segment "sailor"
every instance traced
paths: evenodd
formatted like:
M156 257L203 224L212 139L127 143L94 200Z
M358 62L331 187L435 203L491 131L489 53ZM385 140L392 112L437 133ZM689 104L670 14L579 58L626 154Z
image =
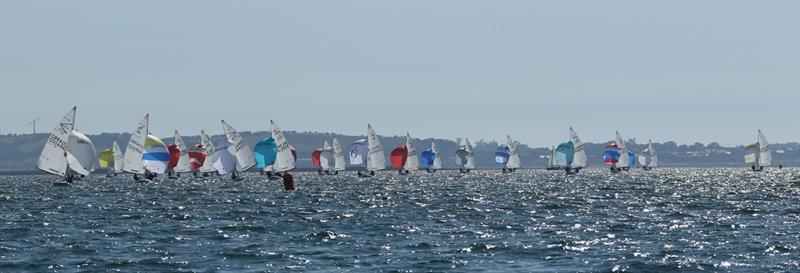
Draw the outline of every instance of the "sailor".
M292 174L287 171L288 172L284 172L283 177L284 186L285 190L294 190L294 182Z
M237 172L232 172L231 179L234 180L238 179L238 177L236 173Z

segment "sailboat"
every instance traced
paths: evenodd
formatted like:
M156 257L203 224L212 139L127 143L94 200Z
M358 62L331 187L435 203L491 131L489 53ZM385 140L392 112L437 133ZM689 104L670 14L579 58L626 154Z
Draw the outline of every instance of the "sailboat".
M271 120L270 122L271 126L272 136L275 140L277 148L275 163L273 166L275 171L281 173L287 172L295 168L296 153L291 145L288 144L287 140L284 135L275 122Z
M123 158L123 166L122 171L134 174L134 180L137 182L148 182L152 180L151 179L138 177L145 174L144 160L143 159L145 151L145 143L149 130L149 114L146 114L139 122L133 131L127 145Z
M168 173L170 178L180 177L180 173L184 173L192 171L191 164L188 151L185 143L181 137L177 130L175 130L174 143L168 146L170 156L168 164Z
M658 166L658 161L656 152L650 140L648 140L648 147L644 150L641 153L638 157L639 164L641 165L644 170L649 170L653 168Z
M762 132L758 129L758 142L748 146L744 149L749 153L745 155L745 163L751 164L751 170L756 171L763 171L765 167L768 167L772 165L772 158L771 151L769 148L769 144Z
M612 172L615 172L614 167L618 171L626 171L635 166L636 162L636 155L631 152L626 148L625 141L618 131L616 131L615 143L617 148L619 149L619 157L616 163L612 167Z
M547 170L562 169L569 175L578 173L583 168L587 166L586 154L582 142L574 129L570 126L569 131L570 137L569 141L559 144L556 148L551 149L551 153L548 159L548 163Z
M191 171L196 177L199 171L200 173L200 168L204 165L207 157L205 149L202 144L197 144L188 152L188 156L190 161L190 165Z
M231 172L233 181L240 181L242 178L236 175L235 173L237 169L238 161L236 157L236 150L235 146L231 141L227 139L219 139L214 145L214 151L212 157L212 164L214 168L218 174L223 176Z
M324 140L322 148L315 149L312 153L312 165L319 168L318 170L318 174L329 174L327 175L333 174L331 165L333 162L333 149L330 145L327 140Z
M201 141L199 145L201 146L199 152L203 153L202 159L203 158L202 162L200 166L197 170L204 176L206 176L210 173L215 172L216 170L213 165L215 160L214 161L214 157L215 147L211 141L209 136L202 129L200 135ZM198 156L199 161L200 156Z
M517 169L521 168L521 162L518 150L516 146L516 143L511 139L510 135L507 135L507 145L509 148L510 157L508 162L506 164L506 168L509 172L513 172Z
M166 144L159 138L153 135L148 134L144 144L143 164L146 176L148 176L148 179L152 180L159 174L166 174L169 161L169 151Z
M221 120L226 138L232 145L231 151L235 156L237 161L236 170L231 171L231 179L235 181L243 180L242 179L239 174L256 165L256 161L250 147L235 129L223 120Z
M460 146L456 153L456 163L460 166L459 171L462 173L467 173L471 170L476 168L476 166L473 149L467 137L465 140L465 145Z
M112 148L108 149L103 149L98 156L98 161L100 168L107 168L107 177L115 176L121 171L122 163L122 154L118 145L116 141L113 141Z
M403 167L404 167L407 160L408 153L408 149L407 149L405 144L401 144L401 145L397 147L390 152L390 164L392 168L398 170L398 173L402 175L405 174Z
M358 139L351 144L349 154L349 161L351 166L358 166L356 167L367 169L367 159L369 152L368 143L368 139ZM360 169L358 172L359 176L364 176Z
M366 168L369 173L364 173L358 170L358 175L361 177L370 177L375 175L375 171L382 170L386 168L385 155L381 144L375 132L372 127L368 123L367 138L367 147L368 152L366 158Z
M424 167L425 165L427 173L433 173L438 170L442 169L442 161L441 156L438 152L435 142L431 142L431 149L421 152L421 160Z
M37 164L37 169L62 177L65 181L61 182L55 182L54 185L70 185L73 181L73 177L69 174L68 145L69 138L71 133L74 129L76 107L73 107L62 119L52 132L39 157Z
M333 151L334 165L332 174L336 175L340 171L344 171L346 168L345 161L342 148L340 144L336 138L334 137L332 142L333 144Z
M256 167L260 170L262 174L265 174L271 178L274 174L274 170L273 166L277 155L277 146L274 139L272 137L268 137L263 139L256 144L253 149L253 152L257 163Z
M406 160L403 167L405 174L409 174L409 172L413 171L417 171L419 168L419 156L414 145L413 146L412 139L409 132L407 132L405 145L407 150L407 155Z
M553 146L552 145L549 154L547 157L546 170L562 170L565 168L560 166L559 167L556 163L555 158L555 147Z

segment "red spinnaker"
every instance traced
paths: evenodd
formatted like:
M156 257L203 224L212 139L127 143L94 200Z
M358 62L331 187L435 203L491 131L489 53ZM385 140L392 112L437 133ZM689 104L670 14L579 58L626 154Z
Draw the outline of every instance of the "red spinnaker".
M393 150L390 155L392 168L399 169L403 167L407 159L407 153L408 155L407 149L405 145L401 145Z

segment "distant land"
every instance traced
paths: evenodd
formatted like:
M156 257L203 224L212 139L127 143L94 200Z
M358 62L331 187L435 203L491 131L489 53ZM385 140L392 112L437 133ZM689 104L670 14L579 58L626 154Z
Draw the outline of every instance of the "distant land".
M697 143L686 145L669 141L662 143L653 143L658 154L660 166L669 167L748 167L743 162L744 146L723 147L716 143L705 144ZM14 134L0 135L0 171L7 172L35 170L37 159L49 134L41 133L37 134ZM329 133L285 131L285 136L298 152L297 168L311 168L310 156L313 150L322 146L323 140L330 140L336 135L346 152L349 150L350 143L365 136L342 135ZM438 149L443 155L445 168L456 168L455 153L459 139L414 139L418 151L429 149L431 142L435 141ZM800 166L800 143L777 143L771 145L774 165L782 164L786 166ZM543 168L546 163L546 156L549 152L549 147L530 147L520 143L518 146L523 168ZM478 168L498 168L494 161L494 153L499 143L492 141L470 140L474 146ZM104 133L97 135L87 135L93 142L98 152L111 147L112 141L116 140L124 152L130 135L126 133ZM590 168L605 168L600 155L608 142L604 143L584 143ZM393 148L405 143L404 136L383 136L380 140L387 155ZM250 132L239 132L245 140L252 146L261 139L271 136L267 131ZM631 139L627 145L630 150L637 153L645 149L646 143L637 143ZM189 146L199 143L199 136L186 136L182 136ZM173 143L173 138L162 138L167 143ZM225 136L213 135L212 141Z

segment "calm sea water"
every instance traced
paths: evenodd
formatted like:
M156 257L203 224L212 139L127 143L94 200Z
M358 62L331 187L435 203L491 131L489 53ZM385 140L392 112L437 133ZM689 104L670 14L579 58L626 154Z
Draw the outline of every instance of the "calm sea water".
M148 184L134 184L129 176L110 178L95 176L78 182L72 187L52 187L53 176L0 176L0 272L96 272L100 271L145 272L232 272L428 271L508 271L595 272L775 271L798 272L800 263L800 169L775 170L767 173L752 173L743 169L661 169L612 175L603 170L588 170L574 177L566 177L560 172L528 170L511 174L481 171L466 175L450 172L401 177L390 171L370 179L357 179L352 173L335 177L304 173L296 174L297 191L285 192L280 184L249 173L244 181L185 178Z

